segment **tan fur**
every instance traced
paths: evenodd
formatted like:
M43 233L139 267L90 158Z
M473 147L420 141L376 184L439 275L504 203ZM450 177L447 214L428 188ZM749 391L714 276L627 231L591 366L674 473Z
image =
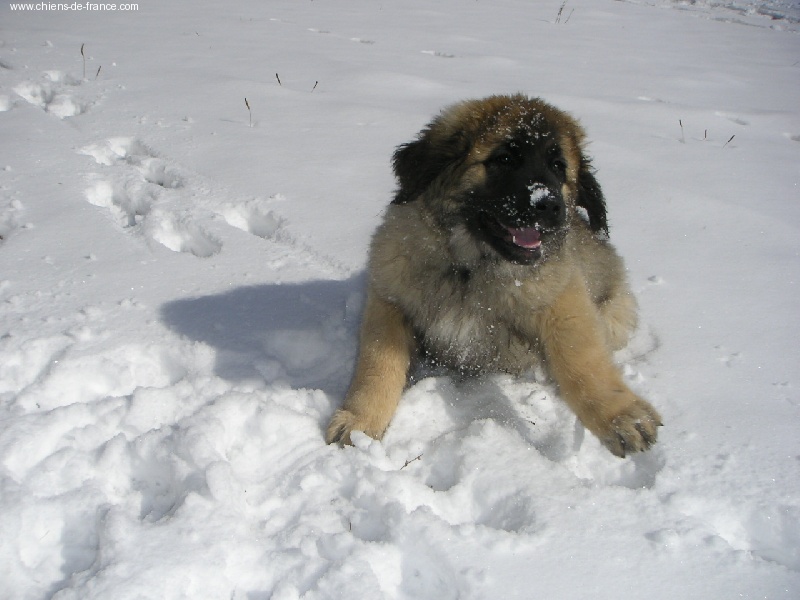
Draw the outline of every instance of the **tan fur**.
M561 395L584 425L618 456L647 449L655 441L661 418L655 410L627 387L612 359L612 351L623 347L636 325L636 305L627 283L622 261L608 241L593 231L577 214L578 174L583 164L584 131L574 119L541 101L517 96L500 96L459 104L445 111L420 135L437 152L449 152L455 143L465 143L467 153L444 162L435 178L410 201L390 205L370 248L368 296L361 331L359 360L343 407L334 415L326 435L328 442L350 443L350 431L359 430L379 439L390 422L403 391L419 339L425 338L425 349L440 363L471 373L499 372L520 373L542 362L557 384ZM523 122L534 138L541 129L555 133L568 165L562 191L569 223L562 243L544 248L542 258L532 265L492 259L489 251L458 219L458 198L484 181L484 159ZM458 276L460 271L469 271L468 280Z
M381 438L394 413L406 380L411 357L413 340L411 332L401 312L397 307L369 291L361 329L359 355L355 373L344 409L337 411L329 426L328 437L338 436L348 443L350 430L359 430L377 439Z

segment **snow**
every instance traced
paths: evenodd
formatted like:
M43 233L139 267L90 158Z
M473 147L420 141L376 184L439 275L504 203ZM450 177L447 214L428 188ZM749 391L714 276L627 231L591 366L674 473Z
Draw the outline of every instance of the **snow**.
M568 1L556 23L561 1L403 1L140 2L136 12L0 11L0 598L468 599L493 598L800 598L799 259L800 6L795 0ZM544 98L581 118L609 205L611 239L626 259L644 323L630 347L617 355L629 384L655 405L666 420L656 447L647 454L617 460L584 432L547 382L496 375L468 381L432 372L409 388L382 443L356 434L353 448L325 446L322 431L346 390L355 356L367 244L393 191L390 156L445 105L464 98L519 91Z

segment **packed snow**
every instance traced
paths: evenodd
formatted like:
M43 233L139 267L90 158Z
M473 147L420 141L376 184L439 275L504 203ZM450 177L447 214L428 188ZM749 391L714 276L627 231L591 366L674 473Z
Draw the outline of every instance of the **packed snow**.
M24 11L0 4L0 597L12 599L453 599L800 598L800 4L795 0L567 0L245 1L143 0L136 11ZM658 444L648 453L618 460L581 428L547 380L498 375L466 380L425 372L408 389L382 442L355 433L353 447L326 446L322 430L346 391L354 361L368 241L395 189L389 157L445 105L469 97L516 92L542 97L577 116L588 130L595 165L609 205L611 239L626 259L643 322L630 346L617 355L626 380L665 417Z

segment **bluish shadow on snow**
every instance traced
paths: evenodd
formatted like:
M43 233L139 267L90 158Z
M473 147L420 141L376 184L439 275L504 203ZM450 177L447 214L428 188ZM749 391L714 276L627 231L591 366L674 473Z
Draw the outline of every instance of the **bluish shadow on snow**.
M342 281L330 280L242 287L221 294L184 299L165 304L161 310L161 318L168 327L187 338L210 345L216 350L215 374L231 381L264 380L272 385L284 383L294 388L316 388L336 396L342 396L348 385L356 351L358 323L362 306L365 275L359 274Z

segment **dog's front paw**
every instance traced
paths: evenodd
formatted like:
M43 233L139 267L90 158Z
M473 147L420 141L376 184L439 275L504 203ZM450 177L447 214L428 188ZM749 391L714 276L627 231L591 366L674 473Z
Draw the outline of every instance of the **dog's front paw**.
M354 430L357 419L355 415L349 411L341 409L335 412L327 429L326 436L326 443L330 444L335 443L342 445L351 445L350 433Z
M647 450L657 441L657 428L663 425L661 418L657 411L647 402L637 397L634 402L630 404L621 412L611 420L606 434L600 437L604 445L615 455L623 458L628 454Z
M339 409L333 416L326 432L326 441L328 444L335 443L342 445L352 445L351 436L351 431L362 431L367 435L375 439L380 439L383 431L378 431L367 419L361 418L353 412L343 409Z

